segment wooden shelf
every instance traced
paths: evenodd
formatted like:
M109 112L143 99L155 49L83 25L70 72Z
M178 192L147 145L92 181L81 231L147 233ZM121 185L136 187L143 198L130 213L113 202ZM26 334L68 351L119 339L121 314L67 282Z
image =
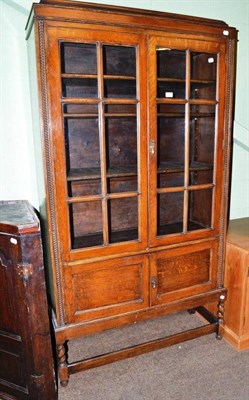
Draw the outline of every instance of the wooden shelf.
M95 168L91 168L71 169L68 174L67 181L93 180L97 179L101 179L100 168L96 167ZM113 178L135 176L137 175L137 167L133 165L131 166L124 166L114 167L108 168L107 173L107 178ZM159 165L157 172L160 173L173 173L184 172L184 164L176 162L170 163L163 163ZM196 171L212 170L213 166L209 164L205 163L193 162L189 167L189 172Z
M167 118L185 118L185 113L158 113L157 115L158 117ZM190 113L190 119L197 118L213 118L215 117L215 113Z
M159 82L179 83L185 84L186 83L186 79L172 78L168 78L158 77L157 80ZM208 80L196 79L192 79L191 78L190 83L199 84L208 85L217 83L216 82L216 80Z
M75 237L72 244L72 248L74 249L91 247L98 246L104 246L103 241L103 233L101 232L95 232L97 233L83 235L79 237ZM130 229L126 230L118 230L111 232L109 232L109 244L112 244L122 242L126 242L131 241L138 240L138 230L136 229Z
M89 180L100 179L101 177L100 168L94 168L71 169L68 174L67 180L70 181ZM114 167L108 168L107 173L107 178L123 177L132 176L136 176L137 174L137 166L124 166Z
M170 223L172 224L163 225L158 227L158 236L166 235L171 234L179 233L183 233L183 222L179 221L181 222ZM187 226L187 231L190 231L209 228L199 223L189 220Z
M171 163L161 163L158 167L157 173L171 173L184 172L184 167L183 163L177 162L173 162ZM189 171L195 171L212 170L213 168L213 166L207 163L193 162L189 167Z

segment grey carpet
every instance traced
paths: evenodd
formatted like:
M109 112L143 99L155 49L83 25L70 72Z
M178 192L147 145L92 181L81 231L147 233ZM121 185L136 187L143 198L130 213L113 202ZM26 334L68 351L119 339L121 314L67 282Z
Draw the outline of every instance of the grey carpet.
M70 376L69 385L65 388L59 387L59 400L175 400L249 400L249 350L239 353L224 341L216 341L215 334L211 335L129 359L75 374ZM181 313L175 315L122 328L101 333L87 338L69 341L69 360L75 360L127 346L131 346L144 340L150 340L203 324L196 315L190 315L186 313Z

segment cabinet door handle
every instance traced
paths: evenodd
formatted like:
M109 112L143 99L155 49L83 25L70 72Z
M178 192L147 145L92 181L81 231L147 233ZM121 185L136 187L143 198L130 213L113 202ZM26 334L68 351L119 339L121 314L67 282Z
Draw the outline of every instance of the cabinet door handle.
M153 155L155 154L155 144L154 140L151 139L149 143L149 146L150 154Z
M157 282L156 277L152 277L151 281L151 285L154 290L156 288L156 284Z

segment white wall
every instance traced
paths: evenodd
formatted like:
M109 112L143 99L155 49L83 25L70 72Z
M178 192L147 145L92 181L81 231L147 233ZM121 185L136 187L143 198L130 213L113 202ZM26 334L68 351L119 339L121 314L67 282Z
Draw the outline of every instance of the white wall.
M1 57L0 68L0 128L0 199L28 199L34 206L38 206L32 133L31 110L29 92L27 54L24 29L31 6L33 0L0 0L0 53ZM249 0L243 0L170 0L108 0L96 1L92 0L93 3L101 3L151 9L223 20L231 26L235 26L239 31L237 70L237 80L234 133L234 148L232 178L232 187L230 219L249 216L249 54L248 50L249 42Z

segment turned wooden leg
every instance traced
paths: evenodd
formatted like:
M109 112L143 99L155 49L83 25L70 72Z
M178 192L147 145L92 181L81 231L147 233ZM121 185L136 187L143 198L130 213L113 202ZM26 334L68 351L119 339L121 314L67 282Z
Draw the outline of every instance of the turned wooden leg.
M226 299L226 297L223 293L220 297L218 304L218 310L217 314L218 320L219 325L218 323L217 339L221 340L223 336L224 326L224 303Z
M58 365L58 371L60 383L63 387L67 386L69 381L69 377L67 361L67 350L66 343L65 343L61 345L57 345L57 349Z

